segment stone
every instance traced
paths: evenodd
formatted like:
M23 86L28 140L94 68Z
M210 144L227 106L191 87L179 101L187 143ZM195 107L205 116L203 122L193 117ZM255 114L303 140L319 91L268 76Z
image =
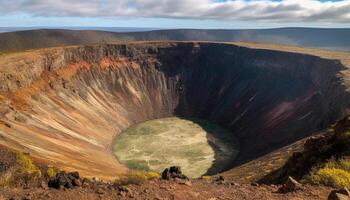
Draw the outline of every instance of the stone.
M279 190L279 192L285 193L300 190L302 189L301 184L291 177L288 177L287 181L286 182Z
M96 191L97 194L104 194L105 193L103 189L102 188L98 188Z
M217 177L215 180L214 178L214 183L221 185L221 184L225 184L226 182L225 178L222 176Z
M162 173L162 179L165 180L174 180L175 178L184 179L188 179L188 177L183 174L181 170L181 167L177 166L173 166L169 168L166 168Z
M41 188L46 190L47 188L48 190L48 184L46 182L42 181L40 185Z
M190 186L193 184L187 179L183 179L175 178L174 181L179 184Z
M73 179L72 184L73 182L73 186L81 187L80 186L82 185L80 179Z
M131 192L131 189L128 187L124 186L120 186L119 188L118 186L118 190L123 192L127 192L127 193Z
M75 172L67 173L63 171L57 173L55 178L50 180L48 184L49 187L59 189L71 189L74 187L79 186L77 187L81 186L81 181L80 183L79 177L80 177L78 172Z
M128 193L129 195L132 194L132 190L128 187L124 186L121 186L117 188L118 192L117 194L120 196L121 196L125 197Z
M92 183L90 179L84 178L82 181L82 187L85 188L90 188L91 183Z
M68 175L76 179L79 179L80 177L79 173L77 172L72 172L68 173Z
M251 184L251 185L256 187L260 185L259 184L255 182L254 182L252 183Z
M187 182L186 180L183 184L188 186L192 186L192 183L191 182L187 180Z
M230 182L230 185L233 186L240 186L240 184L234 182Z
M335 190L331 191L328 197L328 200L350 200L350 193L348 189L344 188L345 189Z

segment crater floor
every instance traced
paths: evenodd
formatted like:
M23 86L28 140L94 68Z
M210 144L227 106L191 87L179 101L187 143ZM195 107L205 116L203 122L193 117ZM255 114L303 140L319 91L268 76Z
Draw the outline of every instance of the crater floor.
M118 159L130 169L151 170L159 172L170 166L176 165L181 166L185 174L192 178L196 178L211 172L217 172L221 170L225 167L229 167L229 164L233 162L238 152L238 145L231 145L236 144L231 132L217 125L206 121L195 119L188 120L175 117L171 117L144 122L136 125L128 129L116 138L114 145L114 153Z

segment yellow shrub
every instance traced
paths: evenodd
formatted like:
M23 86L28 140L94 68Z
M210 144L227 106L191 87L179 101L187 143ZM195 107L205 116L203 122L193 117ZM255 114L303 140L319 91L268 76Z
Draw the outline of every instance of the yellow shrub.
M15 151L16 159L18 165L18 169L20 173L35 174L39 177L41 177L41 171L38 169L37 168L29 157L18 151Z
M340 168L345 170L350 171L350 161L346 160L342 160L338 163L340 163Z
M201 178L204 180L208 181L212 178L209 176L202 176Z
M146 172L145 172L147 179L148 180L159 179L160 178L160 174L156 172L150 171Z
M57 169L54 168L49 166L46 171L46 175L50 178L51 178L55 177L57 173Z
M347 187L345 188L350 188L350 172L342 169L336 168L330 168L327 167L319 169L316 173L311 174L310 178L313 183L318 184L320 184L341 188Z
M133 170L119 177L115 182L118 185L125 185L134 184L139 185L143 183L148 180L151 180L159 178L161 176L157 173L155 172L139 171Z

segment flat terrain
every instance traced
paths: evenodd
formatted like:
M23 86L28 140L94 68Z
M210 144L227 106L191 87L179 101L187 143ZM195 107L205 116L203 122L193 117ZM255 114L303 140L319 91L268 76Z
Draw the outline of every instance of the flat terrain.
M238 151L237 145L230 145L230 140L223 141L216 135L226 136L230 136L230 132L218 126L202 121L193 121L181 119L176 117L172 117L144 122L134 126L128 129L117 138L114 145L114 153L121 162L131 169L152 170L159 172L172 165L181 166L185 174L192 178L200 177L202 175L206 174L209 169L213 167L214 163L223 167L233 161Z

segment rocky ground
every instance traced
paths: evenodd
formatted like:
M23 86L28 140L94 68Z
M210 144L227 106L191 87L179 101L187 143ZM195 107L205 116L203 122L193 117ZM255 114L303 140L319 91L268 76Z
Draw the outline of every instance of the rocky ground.
M43 174L38 178L25 176L17 172L12 175L12 181L5 185L0 185L0 200L34 200L39 199L66 200L85 199L89 200L98 199L156 199L160 200L173 199L204 199L208 200L231 199L235 200L249 199L262 200L271 199L291 199L295 200L300 199L327 199L333 188L319 186L307 185L303 185L290 178L283 185L266 185L254 183L252 184L241 184L227 180L223 176L209 177L203 177L199 179L188 179L181 171L180 167L172 167L164 170L160 177L149 181L137 182L133 179L127 183L99 181L98 179L89 179L81 177L77 172L66 173L61 171L54 176L48 179L47 174ZM16 167L20 170L20 165L9 149L0 148L0 154L1 158L0 163L3 171L2 174L12 168ZM37 168L45 171L43 166L41 168L37 162ZM1 179L5 176L1 176L0 183L5 183ZM348 190L340 192L348 194ZM332 195L342 195L337 192ZM349 194L345 199L350 196Z
M223 184L210 182L203 180L180 181L172 180L153 180L140 185L116 186L105 184L94 184L90 186L86 185L82 187L78 187L71 189L58 189L39 187L41 188L9 189L4 189L0 190L1 195L0 199L68 199L142 199L213 199L235 199L239 200L246 199L317 199L326 199L331 189L326 187L304 186L301 190L287 193L281 193L278 186L255 185L247 184L240 185L236 184Z

